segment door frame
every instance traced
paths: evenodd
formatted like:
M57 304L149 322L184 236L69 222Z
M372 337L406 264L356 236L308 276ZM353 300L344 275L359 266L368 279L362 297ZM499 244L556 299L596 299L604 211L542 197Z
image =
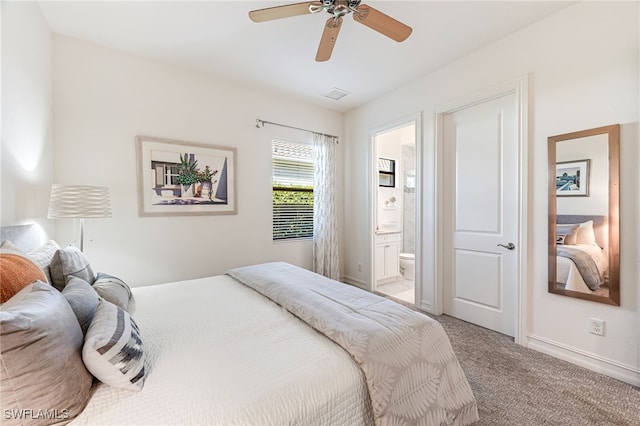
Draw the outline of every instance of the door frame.
M422 112L415 113L396 119L370 131L368 135L368 171L369 193L368 214L369 246L369 269L368 290L373 292L375 288L375 247L376 215L378 199L377 149L376 136L413 124L415 131L414 137L416 152L416 207L415 211L416 217L415 242L415 282L414 305L418 306L421 298L423 281L421 264L420 260L422 256L422 231L423 227L422 208L423 145L422 140Z
M526 317L527 305L527 272L528 244L527 240L528 228L528 213L527 208L528 192L528 74L514 79L462 97L435 107L434 113L436 156L435 185L436 215L435 222L435 273L436 277L434 289L434 314L439 315L443 313L444 273L444 242L443 227L445 214L443 201L444 187L444 116L465 108L489 101L505 95L515 94L516 100L518 166L518 192L517 231L515 244L519 247L516 263L517 272L515 318L515 334L514 339L517 344L525 345L527 329Z

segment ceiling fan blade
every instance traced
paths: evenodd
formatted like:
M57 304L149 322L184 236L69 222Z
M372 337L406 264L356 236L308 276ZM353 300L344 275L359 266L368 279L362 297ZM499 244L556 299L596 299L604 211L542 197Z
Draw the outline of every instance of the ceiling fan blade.
M319 62L327 61L330 58L341 27L343 21L342 17L335 18L331 17L326 22L315 60Z
M353 13L354 20L390 38L398 42L401 42L408 38L412 32L412 28L398 21L370 6L362 4L357 7Z
M255 22L262 22L277 19L301 15L313 13L318 10L318 7L322 7L322 3L316 2L305 2L303 3L298 3L255 10L249 12L250 19ZM314 11L310 10L313 5Z

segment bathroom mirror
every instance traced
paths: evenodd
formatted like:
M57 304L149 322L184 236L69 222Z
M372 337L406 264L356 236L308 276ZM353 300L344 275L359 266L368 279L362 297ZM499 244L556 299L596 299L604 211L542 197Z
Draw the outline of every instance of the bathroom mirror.
M613 305L620 305L619 277L619 124L548 137L549 210L548 241L548 292Z
M396 172L395 160L383 158L379 158L378 161L379 186L384 187L390 187L392 188L396 186L395 180Z

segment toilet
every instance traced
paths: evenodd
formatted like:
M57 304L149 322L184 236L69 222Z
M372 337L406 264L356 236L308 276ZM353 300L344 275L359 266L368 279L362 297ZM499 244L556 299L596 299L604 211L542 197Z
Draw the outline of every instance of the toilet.
M415 278L415 254L411 253L400 253L399 258L399 263L401 275L405 278L403 279L412 280L412 282Z

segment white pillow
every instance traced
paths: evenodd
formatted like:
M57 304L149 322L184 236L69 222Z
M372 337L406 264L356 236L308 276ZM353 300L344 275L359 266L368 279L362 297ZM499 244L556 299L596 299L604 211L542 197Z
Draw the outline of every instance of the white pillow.
M593 227L593 219L579 224L557 224L557 234L566 236L561 244L568 245L584 244L591 245L598 245L596 239Z
M4 240L0 245L0 249L17 252L23 254L23 252L15 246L12 242L8 240Z
M49 284L52 284L51 276L50 271L50 267L51 261L56 251L60 249L59 245L53 240L50 240L38 248L28 252L27 255L32 261L42 269L47 279Z
M560 244L569 245L573 245L577 244L577 234L578 224L557 224L556 231L557 229L557 236L563 236L562 243Z
M137 324L125 310L106 300L101 299L86 335L82 353L84 363L88 370L100 381L110 386L132 390L141 390L144 384L145 376L145 356L139 330Z
M579 224L577 232L576 240L576 244L582 244L597 245L595 234L593 228L593 220L590 220Z

